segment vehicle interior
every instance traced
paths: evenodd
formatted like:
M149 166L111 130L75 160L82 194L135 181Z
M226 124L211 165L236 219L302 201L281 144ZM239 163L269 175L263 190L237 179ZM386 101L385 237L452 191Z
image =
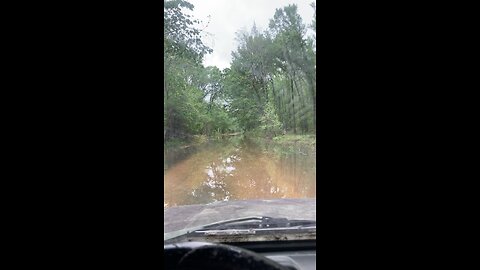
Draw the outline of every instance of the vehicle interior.
M165 268L170 269L298 269L314 269L316 264L316 220L296 220L283 218L261 217L247 217L219 222L166 234L164 250Z
M316 269L316 245L315 240L301 240L299 241L251 242L247 243L230 243L186 242L175 244L169 244L164 246L165 269L225 269L240 270L255 269L276 270L287 269L291 270Z

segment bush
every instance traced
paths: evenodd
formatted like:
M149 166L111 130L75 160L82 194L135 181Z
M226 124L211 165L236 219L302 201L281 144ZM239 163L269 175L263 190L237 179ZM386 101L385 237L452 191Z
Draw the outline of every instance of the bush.
M261 116L260 121L261 122L260 129L264 131L265 135L270 138L272 138L281 133L281 129L282 125L277 114L275 109L272 103L270 101L266 104L263 115Z

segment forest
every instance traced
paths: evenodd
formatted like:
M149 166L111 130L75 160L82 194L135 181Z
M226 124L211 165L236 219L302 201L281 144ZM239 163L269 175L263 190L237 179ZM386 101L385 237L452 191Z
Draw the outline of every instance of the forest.
M315 135L316 129L316 10L315 3L310 4L315 13L313 21L303 22L296 5L290 5L277 9L270 19L268 29L260 32L254 24L250 30L236 32L238 46L232 53L231 67L221 70L214 66L203 66L203 57L213 51L203 43L201 38L203 30L199 26L200 22L184 11L194 9L193 4L183 0L164 1L164 142L175 139L187 141L196 135L211 137L240 133L260 137L271 138L288 135ZM307 29L313 30L314 35L307 35Z

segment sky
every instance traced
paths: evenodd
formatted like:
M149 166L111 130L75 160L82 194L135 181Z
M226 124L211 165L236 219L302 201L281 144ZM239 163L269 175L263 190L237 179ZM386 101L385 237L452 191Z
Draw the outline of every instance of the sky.
M263 31L268 28L269 21L273 16L277 8L281 8L290 4L296 4L298 8L298 12L302 18L304 24L308 25L312 22L314 11L310 4L313 0L187 0L195 6L193 12L187 12L195 18L203 22L198 26L206 32L202 37L202 41L208 46L213 49L213 53L209 54L204 57L204 66L217 66L220 70L230 66L231 56L231 52L236 49L235 33L241 29L248 30L252 28L254 21L258 30Z

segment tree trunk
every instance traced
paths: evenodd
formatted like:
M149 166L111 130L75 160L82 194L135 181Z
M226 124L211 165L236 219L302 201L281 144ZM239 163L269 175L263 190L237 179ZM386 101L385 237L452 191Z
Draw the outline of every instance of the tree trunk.
M294 90L293 79L290 79L291 89L292 104L293 112L292 111L293 119L293 128L294 134L297 134L296 129L296 122L295 109L294 94Z
M315 83L311 78L310 81L310 92L312 97L313 113L313 117L314 131L316 134L316 98L315 87Z

